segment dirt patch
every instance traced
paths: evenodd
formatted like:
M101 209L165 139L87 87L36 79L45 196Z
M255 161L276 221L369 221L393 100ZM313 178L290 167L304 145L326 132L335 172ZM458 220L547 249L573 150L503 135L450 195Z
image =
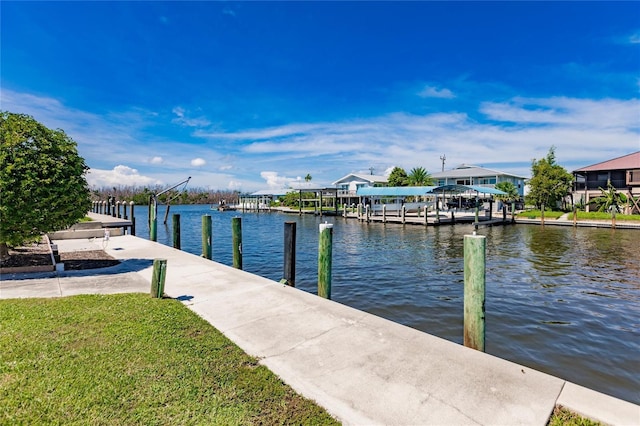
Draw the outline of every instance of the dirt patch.
M102 268L116 265L121 262L110 256L102 250L94 250L92 251L81 251L60 253L61 262L63 262L65 266L65 270L78 270Z
M43 241L22 247L14 248L9 250L9 256L5 259L0 260L0 268L17 268L47 266L52 266L52 261L48 245ZM80 270L101 268L118 265L120 262L102 250L85 251L67 252L60 253L60 262L64 263L65 270Z
M49 250L49 246L43 241L31 244L22 247L10 248L8 257L0 260L0 267L3 268L28 267L33 266L45 266L53 264Z

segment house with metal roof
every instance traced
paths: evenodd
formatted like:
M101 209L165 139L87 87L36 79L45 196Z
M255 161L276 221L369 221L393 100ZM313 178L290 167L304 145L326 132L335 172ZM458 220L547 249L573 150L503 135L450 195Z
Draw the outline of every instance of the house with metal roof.
M476 186L481 187L494 188L497 183L507 181L513 183L517 189L520 196L524 196L525 177L472 165L463 164L453 169L430 174L438 186L453 185Z
M622 193L629 197L640 197L640 151L633 153L584 167L573 171L574 178L573 195L574 202L580 201L585 204L587 211L595 206L590 205L591 200L602 195L600 188L607 189L609 183L615 188L616 192ZM640 207L638 202L634 203L632 202L634 214L640 214Z

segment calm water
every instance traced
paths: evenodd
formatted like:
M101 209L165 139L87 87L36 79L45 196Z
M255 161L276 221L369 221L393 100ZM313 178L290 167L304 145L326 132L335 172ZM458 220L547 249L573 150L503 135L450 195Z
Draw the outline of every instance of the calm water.
M487 237L486 352L635 403L640 403L640 231L521 225L480 228L478 233ZM296 288L313 293L317 292L317 258L318 224L325 220L334 224L332 299L338 302L461 344L463 320L463 236L474 231L471 225L431 227L391 224L365 224L353 219L261 213L221 212L209 210L209 206L171 206L171 213L181 213L182 249L195 254L201 254L201 216L211 213L213 224L213 260L228 265L232 264L231 217L242 216L243 246L243 270L278 281L283 276L283 222L297 221ZM161 205L158 215L158 242L172 246L170 214L167 227L162 224L165 209ZM137 235L148 239L147 208L136 206Z

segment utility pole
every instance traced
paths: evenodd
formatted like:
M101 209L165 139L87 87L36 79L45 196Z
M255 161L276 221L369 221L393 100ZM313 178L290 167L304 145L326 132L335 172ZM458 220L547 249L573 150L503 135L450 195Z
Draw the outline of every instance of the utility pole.
M373 175L374 168L373 166L369 168L370 171L370 175Z
M440 156L440 160L442 161L442 172L444 172L446 156L444 153L443 156Z

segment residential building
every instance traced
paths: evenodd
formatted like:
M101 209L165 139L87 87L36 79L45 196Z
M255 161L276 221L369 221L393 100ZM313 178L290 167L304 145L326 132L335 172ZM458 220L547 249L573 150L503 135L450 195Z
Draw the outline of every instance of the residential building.
M437 186L452 185L463 185L470 186L470 185L493 188L498 183L506 181L513 183L517 189L520 196L524 197L525 177L515 175L503 172L472 165L463 164L453 169L430 174Z
M351 173L331 183L337 188L337 196L341 203L351 204L359 202L357 192L358 188L387 186L387 177L385 176Z
M573 198L576 203L580 202L584 204L587 212L596 206L590 201L602 195L601 188L606 190L609 183L616 189L616 192L622 193L629 197L640 197L640 151L633 153L598 163L573 171L574 179ZM640 214L637 201L634 205L633 201L631 205L634 214Z

